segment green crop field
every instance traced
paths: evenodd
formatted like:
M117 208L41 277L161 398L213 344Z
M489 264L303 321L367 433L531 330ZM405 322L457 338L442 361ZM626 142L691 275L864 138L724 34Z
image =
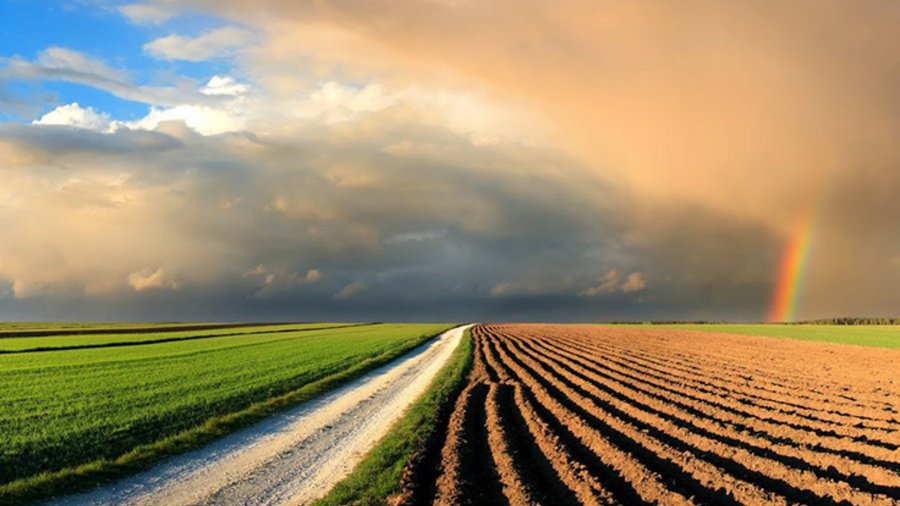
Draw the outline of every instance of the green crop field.
M262 335L287 332L295 330L311 330L346 326L355 324L327 323L309 323L305 324L267 325L236 327L227 327L212 329L131 333L60 335L33 337L3 337L0 332L0 353L32 351L43 351L56 349L97 347L145 344L154 342L196 339L225 336L250 335Z
M317 330L299 330L292 332L256 333L148 344L4 354L0 356L0 480L0 498L9 497L55 474L77 473L80 468L107 471L103 465L139 448L156 445L156 451L163 451L159 443L209 424L211 420L227 417L270 400L312 386L343 381L399 355L450 326L442 324L379 324ZM75 342L87 336L72 337Z
M764 336L857 345L873 347L894 348L900 348L900 326L894 325L834 325L812 324L671 324L649 325L645 324L640 326L650 328L663 328L695 330L745 335Z
M193 327L205 325L215 325L211 324L196 322L184 323L168 323L164 322L154 323L124 322L0 322L0 338L4 333L26 331L74 331L119 329L124 330L142 328L165 327L183 327L186 329Z

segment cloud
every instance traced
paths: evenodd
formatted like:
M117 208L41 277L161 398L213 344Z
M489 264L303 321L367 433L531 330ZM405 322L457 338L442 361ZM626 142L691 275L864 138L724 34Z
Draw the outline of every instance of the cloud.
M235 27L223 27L205 33L196 37L189 37L172 34L146 43L143 47L146 52L152 56L166 60L172 60L201 61L232 56L238 50L249 43L253 38L253 34L247 30Z
M160 124L168 122L180 122L198 133L205 135L212 135L243 130L247 122L247 110L245 96L252 89L249 85L237 82L232 76L215 75L199 90L201 94L219 97L223 99L216 105L182 104L171 107L152 107L145 117L132 121L116 121L114 126L137 129L156 130Z
M307 283L316 283L322 280L323 274L319 270L315 269L311 269L307 271L307 272L303 280Z
M386 240L384 244L398 244L414 242L433 241L438 240L446 236L446 231L422 231L420 232L406 232L394 235Z
M833 0L821 9L805 4L721 4L707 1L695 11L660 0L627 6L576 0L554 3L528 2L527 8L516 2L424 2L412 5L381 0L363 0L338 4L270 0L250 6L242 2L195 0L193 4L257 27L267 35L247 66L280 82L295 75L351 73L355 79L447 85L481 90L493 100L511 100L540 114L558 147L586 162L592 170L649 200L680 199L756 219L776 228L799 213L797 197L818 180L870 163L883 151L896 158L895 134L900 128L895 108L884 105L898 103L896 90L882 85L897 79L896 32L900 9L895 2L875 0L870 8L859 10ZM659 19L673 20L661 28Z
M305 285L311 285L319 282L325 277L319 269L308 269L304 275L287 267L279 267L271 268L261 264L245 273L243 277L261 282L261 286L252 296L256 298L269 298L283 296Z
M51 71L78 73L112 81L125 81L129 76L125 71L111 68L103 62L76 51L61 47L50 47L40 52L35 62L40 68Z
M344 287L336 294L335 294L334 298L338 300L347 300L353 298L367 288L367 286L365 283L357 281L349 284Z
M51 47L39 53L36 59L32 61L18 57L0 58L0 80L61 81L76 83L100 89L127 100L162 106L175 106L185 104L196 104L211 105L221 103L224 98L200 92L197 83L189 79L178 79L170 86L158 86L136 85L130 81L130 74L124 70L112 68L100 59L67 48Z
M45 114L39 119L34 121L35 124L48 125L58 125L71 126L101 131L105 131L109 129L112 124L108 115L103 113L98 113L91 107L82 108L77 102L73 103L57 107L53 110Z
M643 274L639 272L636 272L629 274L625 282L620 287L623 293L628 293L635 292L643 290L646 286L646 280Z
M178 286L177 282L167 277L165 271L161 268L154 269L144 269L129 274L127 280L129 285L134 291L139 292L151 289L166 288L177 290Z
M613 269L609 270L599 278L600 284L588 287L580 292L579 295L587 297L592 297L604 294L612 294L617 292L630 293L643 290L646 286L646 280L643 273L639 272L633 272L627 275L624 281L620 284L621 277L618 270Z
M268 134L235 133L206 137L121 128L110 133L43 125L10 125L0 128L0 144L15 149L17 164L0 163L4 184L0 190L0 244L16 244L16 248L0 248L0 277L21 285L21 300L35 308L89 308L130 307L128 279L139 285L177 280L178 291L148 290L142 306L127 314L168 315L182 311L187 301L205 301L221 311L276 311L272 317L286 317L299 306L326 315L350 306L361 316L391 301L403 308L411 295L416 305L439 304L448 293L488 298L491 287L540 265L553 267L555 279L578 274L585 248L604 249L604 237L617 236L616 225L585 212L608 204L605 187L557 180L547 168L570 163L554 154L510 144L474 146L465 136L424 125L400 107L371 113L365 120L332 125L310 124ZM382 146L408 141L410 146L401 156L384 153ZM349 306L334 302L340 292L355 302ZM354 283L364 283L367 288L344 289ZM146 266L164 266L160 275ZM584 245L582 237L599 238Z
M619 272L613 269L608 271L602 276L600 278L600 284L586 289L581 292L581 295L586 296L594 296L605 293L612 293L616 291L619 278Z
M561 279L554 279L540 276L535 276L530 279L515 281L504 281L495 285L490 289L489 294L491 298L514 297L535 297L537 296L565 294L571 291L574 283L573 277L568 275Z
M133 23L138 24L160 24L176 16L177 12L172 6L161 4L139 3L132 3L123 5L118 7L120 13Z
M95 111L92 107L82 107L76 102L57 107L33 122L34 124L71 126L101 131L110 131L122 128L129 129L156 130L162 124L178 122L195 131L204 135L212 135L244 129L246 120L242 96L251 89L248 85L237 82L229 76L214 76L199 92L205 95L216 95L229 99L216 105L181 104L171 107L152 107L146 116L136 120L124 121L111 119L108 113Z
M814 205L821 210L800 314L810 317L869 312L888 314L900 306L898 257L898 115L897 72L897 4L876 0L862 10L828 2L811 16L807 4L707 4L700 10L654 1L626 6L577 0L559 3L350 1L341 3L262 0L257 2L199 1L182 3L247 28L243 33L166 37L149 42L147 51L167 60L225 58L209 81L174 77L165 87L140 85L133 73L70 49L50 48L33 60L5 58L0 79L62 80L84 84L153 106L146 119L116 121L108 133L43 124L0 126L0 275L16 294L16 309L0 308L17 317L69 310L78 317L117 308L116 317L152 315L280 317L338 317L587 319L618 318L758 319L766 313L777 267L795 217ZM179 280L179 291L149 290L138 296L122 281L149 266L165 266L165 278ZM335 295L361 282L350 304Z
M246 84L240 83L233 77L225 75L214 75L201 90L201 93L208 95L216 95L237 96L245 94L250 90L250 86Z
M228 132L238 131L244 128L245 120L240 116L223 109L199 105L180 105L169 108L152 108L146 116L134 122L120 123L129 127L150 130L156 129L162 122L180 121L190 128L204 135L213 135Z

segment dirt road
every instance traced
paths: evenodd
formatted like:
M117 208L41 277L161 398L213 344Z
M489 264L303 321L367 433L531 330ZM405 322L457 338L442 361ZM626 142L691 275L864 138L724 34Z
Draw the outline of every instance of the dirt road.
M228 504L260 505L305 504L323 495L336 483L348 474L363 455L383 436L411 403L422 394L458 344L466 327L457 327L395 361L372 372L320 398L230 435L208 446L168 460L145 472L82 494L63 498L49 503L57 505L157 505Z

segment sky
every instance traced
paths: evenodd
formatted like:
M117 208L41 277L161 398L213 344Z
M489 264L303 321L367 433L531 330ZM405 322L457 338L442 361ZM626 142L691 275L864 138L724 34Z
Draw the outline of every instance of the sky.
M842 316L900 316L900 18L900 3L889 0L623 2L604 0L314 0L160 0L137 3L108 0L0 0L0 320L469 320L595 321L608 320L792 320Z

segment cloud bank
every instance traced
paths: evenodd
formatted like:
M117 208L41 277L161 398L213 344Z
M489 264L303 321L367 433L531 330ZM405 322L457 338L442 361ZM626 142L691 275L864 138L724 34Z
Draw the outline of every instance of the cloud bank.
M163 60L227 59L231 72L151 86L89 54L51 46L33 59L7 57L0 79L63 80L92 86L152 107L143 119L124 121L84 104L66 103L26 124L0 125L0 317L8 318L295 319L761 319L766 315L778 264L796 216L817 208L817 227L800 316L892 315L900 305L900 169L897 31L900 6L876 0L852 7L839 2L642 4L569 0L561 2L298 2L263 0L256 2L150 2L121 9L135 23L164 23L186 8L225 19L224 27L193 35L175 33L146 42L145 52Z

